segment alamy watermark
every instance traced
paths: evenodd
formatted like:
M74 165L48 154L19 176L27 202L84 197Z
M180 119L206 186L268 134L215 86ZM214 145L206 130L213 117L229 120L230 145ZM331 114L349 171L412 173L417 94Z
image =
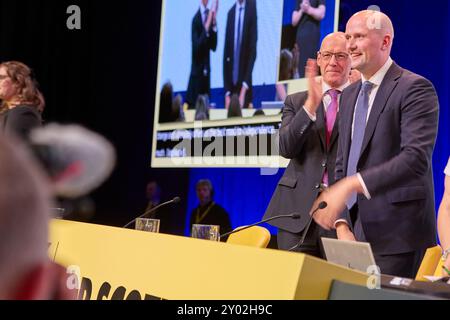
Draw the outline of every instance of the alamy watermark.
M67 8L66 13L70 15L69 16L66 21L66 25L69 30L81 30L81 8L77 5L71 5Z

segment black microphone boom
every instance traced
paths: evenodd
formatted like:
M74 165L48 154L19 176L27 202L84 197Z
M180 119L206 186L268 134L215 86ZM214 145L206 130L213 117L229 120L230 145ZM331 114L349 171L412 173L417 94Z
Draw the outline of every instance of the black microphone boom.
M302 237L297 244L289 249L288 251L292 251L296 249L302 245L306 237L308 231L312 222L314 214L319 210L327 207L327 202L323 201L321 202L320 202L318 206L311 214L307 225L302 235Z
M161 207L171 203L177 203L181 201L180 197L174 197L174 198L161 204L157 205L157 206L145 211L143 214L135 218L122 227L125 228L126 228L133 223L139 218L142 218L151 213L155 211Z
M287 214L274 216L255 223L238 229L233 230L224 234L220 236L220 240L221 239L225 237L234 233L239 232L257 225L273 220L281 218L287 218L298 219L301 217L300 214L293 213L295 214Z

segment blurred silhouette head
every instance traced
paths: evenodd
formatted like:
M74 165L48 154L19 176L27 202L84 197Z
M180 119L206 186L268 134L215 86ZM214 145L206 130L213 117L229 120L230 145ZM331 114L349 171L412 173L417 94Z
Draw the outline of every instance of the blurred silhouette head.
M173 122L172 115L173 92L173 90L172 83L168 82L163 85L160 95L159 117L159 123Z
M181 95L179 94L177 94L173 100L172 105L172 114L171 119L172 117L173 121L181 122L185 121L185 117L183 107L183 100Z
M264 110L260 109L257 109L254 114L254 116L258 116L265 115L265 114Z
M293 54L287 49L283 49L280 54L279 80L281 81L291 79L293 78L292 70L293 68Z
M0 135L0 232L2 239L0 243L0 299L52 299L59 298L66 299L74 297L65 292L65 270L50 261L48 257L48 227L52 203L50 185L42 170L35 160L21 144L13 138Z
M157 203L159 203L161 194L161 190L157 182L153 180L149 182L148 183L146 187L146 196L147 200Z
M202 179L197 182L196 187L196 191L198 199L199 199L200 205L204 205L207 204L213 199L214 193L213 187L211 181L207 179Z
M209 99L207 95L199 95L196 102L195 113L195 120L208 120L209 118Z
M239 99L237 94L233 94L231 97L227 115L228 118L233 117L242 117L242 112Z

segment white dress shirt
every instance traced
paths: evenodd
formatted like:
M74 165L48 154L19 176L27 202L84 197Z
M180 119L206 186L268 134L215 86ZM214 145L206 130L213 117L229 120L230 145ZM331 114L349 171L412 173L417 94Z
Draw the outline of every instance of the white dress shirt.
M328 90L332 89L323 79L321 80L322 84L322 90L323 96L322 100L324 108L325 113L326 113L331 102L331 97L328 93L327 95ZM339 95L338 96L338 106L337 111L339 111L339 98L342 92L346 87L350 85L349 81L343 85L338 88L334 88L340 91ZM315 114L314 115L309 112L305 106L303 106L304 110L312 121L315 122L317 118Z
M376 95L381 84L390 67L392 66L393 60L389 57L385 63L370 79L366 79L361 73L361 80L363 84L366 80L373 84L372 90L370 91L368 105L368 109L366 121L366 124L369 118ZM371 196L362 177L360 173L356 173L357 177L363 189L365 197L370 200ZM352 128L352 137L354 130L354 122L356 109L355 107L355 111L353 115ZM358 102L357 100L356 106Z
M207 18L206 11L208 9L207 7L202 4L204 3L200 3L200 10L202 21L203 25L204 24Z
M234 43L234 48L236 48L237 44L238 34L240 35L241 45L242 48L242 41L243 29L245 17L246 4L246 0L244 0L241 5L240 1L236 1L235 20L235 26L234 31L235 29L234 36L235 34ZM241 21L240 30L238 30L239 14L241 14ZM244 80L243 85L243 86L248 89L248 85ZM240 8L242 8L242 10L240 13Z

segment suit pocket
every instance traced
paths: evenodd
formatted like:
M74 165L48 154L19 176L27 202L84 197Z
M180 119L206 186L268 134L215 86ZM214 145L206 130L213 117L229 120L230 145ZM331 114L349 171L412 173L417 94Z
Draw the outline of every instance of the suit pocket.
M297 183L297 179L296 178L288 177L282 177L279 182L278 184L281 185L286 186L292 188L294 188L295 187Z
M388 192L387 195L388 199L390 203L397 203L417 200L421 200L425 199L426 195L426 192L424 187L420 186L413 186L411 187L407 187L397 188Z

